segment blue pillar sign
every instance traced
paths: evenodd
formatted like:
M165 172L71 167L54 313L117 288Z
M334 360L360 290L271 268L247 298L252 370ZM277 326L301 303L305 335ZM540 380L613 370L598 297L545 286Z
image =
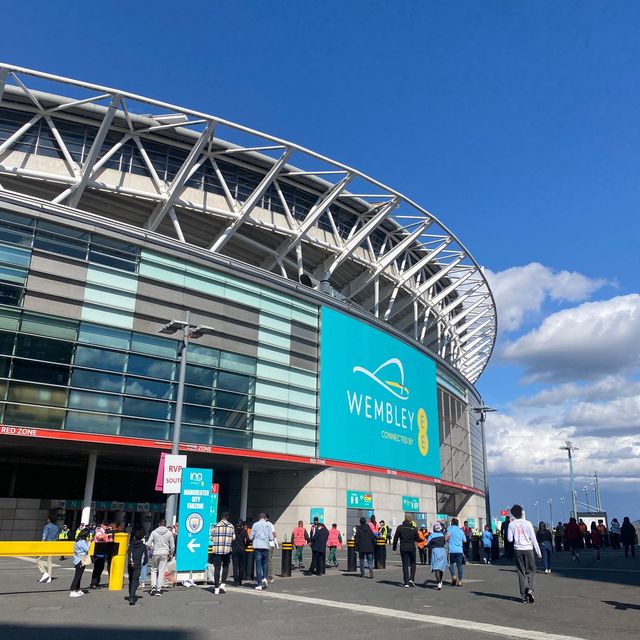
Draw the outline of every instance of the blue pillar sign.
M178 572L185 571L202 571L207 564L211 510L212 469L183 468L180 496L178 540L176 558L176 568Z

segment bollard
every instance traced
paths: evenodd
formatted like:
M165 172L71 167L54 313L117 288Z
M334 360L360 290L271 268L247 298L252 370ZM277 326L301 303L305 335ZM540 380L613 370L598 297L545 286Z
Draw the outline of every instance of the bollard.
M498 535L494 535L492 539L491 556L491 561L494 562L498 561L500 558L500 548L499 539Z
M114 545L116 552L111 559L108 590L123 590L124 573L125 569L129 535L125 533L116 533L114 536Z
M347 542L347 572L353 572L357 571L357 562L355 548L355 540L350 538Z
M244 580L255 580L254 563L254 558L253 547L251 543L245 550L245 563Z
M375 544L374 559L374 567L376 570L381 569L386 569L386 539L381 539L377 539Z
M281 544L282 557L281 560L281 577L291 577L292 559L292 554L293 544L290 542L285 542Z

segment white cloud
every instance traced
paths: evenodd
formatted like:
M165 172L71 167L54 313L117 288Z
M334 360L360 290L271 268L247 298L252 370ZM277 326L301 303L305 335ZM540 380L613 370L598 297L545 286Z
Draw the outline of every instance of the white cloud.
M584 304L557 312L547 317L538 328L501 348L500 357L504 360L523 365L528 381L565 382L574 382L578 380L593 380L612 374L622 374L635 371L640 365L640 294L613 297L609 300Z
M495 273L486 269L486 274L495 298L498 311L499 326L502 331L513 331L521 326L527 314L539 312L543 303L547 298L557 301L580 302L587 299L592 293L606 284L604 279L591 279L577 272L562 271L557 272L539 263L531 263L524 266L514 267Z

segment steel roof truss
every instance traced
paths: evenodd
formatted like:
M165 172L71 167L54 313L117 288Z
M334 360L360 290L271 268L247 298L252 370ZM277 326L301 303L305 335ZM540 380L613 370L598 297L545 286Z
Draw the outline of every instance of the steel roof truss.
M15 142L35 124L43 117L41 114L36 114L33 118L26 123L21 127L13 134L6 139L0 146L0 154L11 147Z

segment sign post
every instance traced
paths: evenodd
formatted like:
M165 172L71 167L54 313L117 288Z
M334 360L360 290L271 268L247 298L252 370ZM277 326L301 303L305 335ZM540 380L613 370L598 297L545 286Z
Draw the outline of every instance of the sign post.
M187 468L182 468L182 473L180 497L178 543L176 557L176 568L177 572L190 571L202 571L207 563L211 510L212 469Z

